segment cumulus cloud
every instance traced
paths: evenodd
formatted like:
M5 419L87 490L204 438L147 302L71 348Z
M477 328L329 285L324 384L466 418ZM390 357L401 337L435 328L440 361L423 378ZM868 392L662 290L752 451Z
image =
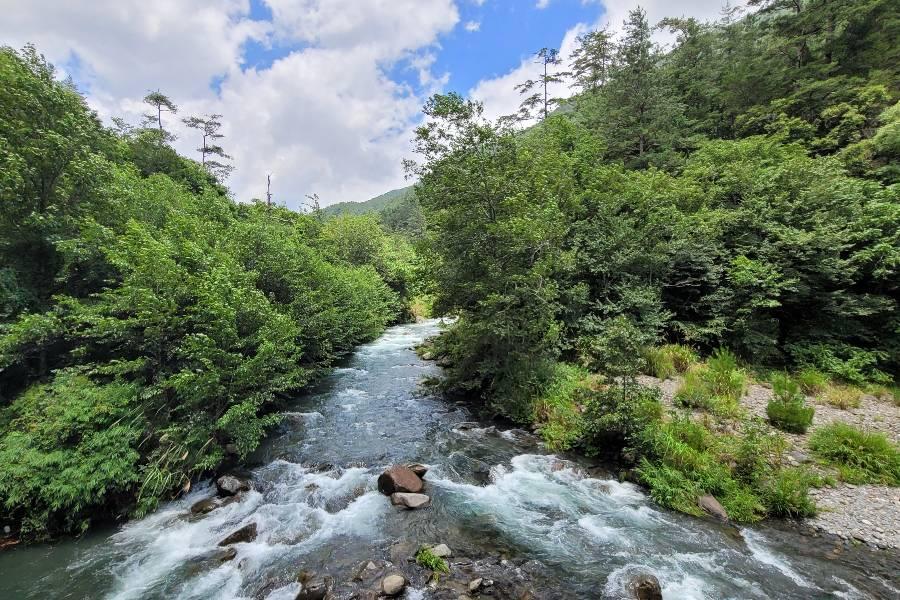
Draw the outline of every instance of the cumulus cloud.
M480 30L481 23L477 21L467 21L464 26L465 30L469 32L476 32Z
M544 9L548 7L550 3L550 0L537 0L536 7L538 9Z
M266 174L272 172L275 197L293 207L301 206L304 194L317 192L325 203L365 199L404 183L400 160L406 155L424 95L445 85L448 75L434 75L432 49L439 35L454 29L460 18L452 0L264 0L273 13L271 22L251 19L249 0L97 0L59 3L54 0L33 0L5 5L0 34L5 43L18 47L32 41L54 62L73 71L90 103L106 121L121 115L136 123L144 109L141 99L148 89L159 88L180 105L179 115L219 112L224 115L225 148L234 156L236 169L229 182L239 201L264 195ZM243 63L247 42L286 50L270 65L253 69ZM179 137L175 147L192 156L198 140L170 116L169 124ZM422 87L419 93L387 76L394 67L413 69ZM209 86L217 80L218 92Z

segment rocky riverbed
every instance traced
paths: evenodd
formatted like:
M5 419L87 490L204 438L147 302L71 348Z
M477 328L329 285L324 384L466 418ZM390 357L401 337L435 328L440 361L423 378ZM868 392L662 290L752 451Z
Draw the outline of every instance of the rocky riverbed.
M812 528L835 536L850 543L865 543L876 548L900 548L900 488L881 485L856 485L838 481L835 484L812 490L810 494L819 508L819 514L805 523ZM787 460L795 465L808 464L828 475L828 470L814 463L808 448L809 439L816 429L837 421L842 421L864 430L881 432L896 443L900 441L900 407L889 402L881 401L870 395L864 395L858 408L841 409L808 397L807 402L816 408L812 425L805 434L782 433L791 445L786 455ZM766 419L766 406L774 394L767 385L750 384L740 404L751 415ZM680 384L680 378L662 380L648 376L640 376L638 382L660 389L664 406L674 408L673 398Z

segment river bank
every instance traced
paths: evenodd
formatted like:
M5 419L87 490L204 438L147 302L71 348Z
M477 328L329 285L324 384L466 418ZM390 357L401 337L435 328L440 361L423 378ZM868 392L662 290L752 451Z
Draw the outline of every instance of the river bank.
M859 407L842 409L817 401L814 397L807 397L807 403L816 408L811 427L803 434L780 432L790 444L785 454L788 461L794 465L806 465L825 475L831 476L833 481L820 488L811 490L810 495L819 508L818 515L804 522L809 526L852 543L863 542L875 548L900 548L900 488L883 485L855 485L837 480L833 470L816 463L809 448L809 440L817 429L834 422L845 422L865 430L882 432L895 442L900 441L900 407L877 399L870 395L863 395ZM758 384L750 384L739 404L753 416L766 420L766 407L773 395L771 387ZM678 377L662 380L649 376L639 376L639 383L659 389L664 406L670 410L675 408L674 396L682 380Z
M646 571L658 578L664 598L681 600L729 598L890 597L890 580L900 567L900 555L847 544L836 554L833 539L803 535L797 529L775 522L737 529L659 508L638 486L622 481L594 461L549 453L536 435L507 425L480 421L471 411L419 386L424 378L441 377L439 365L419 359L411 348L439 331L438 321L395 327L375 342L364 346L309 394L296 399L275 431L247 465L251 490L205 514L193 514L190 507L217 494L213 486L202 485L143 519L51 545L18 548L0 554L0 598L241 599L293 600L316 587L303 582L321 581L335 599L369 598L388 574L399 573L407 580L405 599L479 597L522 599L626 598L633 574ZM403 510L378 491L377 478L390 465L414 462L429 465L424 485L432 505L416 510ZM415 563L416 551L425 544L444 544L453 551L448 559L450 573L431 584L431 571ZM225 547L218 545L238 531L250 532L254 535ZM470 592L468 586L479 578L482 585Z

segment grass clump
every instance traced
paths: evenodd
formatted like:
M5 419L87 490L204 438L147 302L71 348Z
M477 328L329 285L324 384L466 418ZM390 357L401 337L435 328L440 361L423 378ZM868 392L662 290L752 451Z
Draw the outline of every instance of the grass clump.
M784 374L776 374L772 379L774 397L770 401L767 406L767 415L772 425L784 431L795 433L805 433L812 422L815 409L806 405L804 396L801 392L801 384Z
M855 386L831 385L825 391L822 398L829 404L843 410L847 410L851 408L856 408L860 407L863 391Z
M809 444L811 450L819 457L837 468L841 479L851 483L880 483L895 486L900 485L900 451L883 433L865 432L843 422L836 422L819 429L812 435Z
M648 427L660 419L662 412L660 393L657 388L644 386L631 382L627 382L621 385L611 385L597 391L587 391L583 393L585 404L581 442L588 454L599 454L609 450L632 446L639 435Z
M675 395L675 402L681 406L709 410L719 415L734 416L739 412L739 401L746 389L747 377L743 370L739 368L736 356L728 350L718 349L705 365L698 365L691 368L686 372L682 383Z
M434 554L431 548L422 548L417 552L415 559L417 564L421 566L429 569L436 574L442 573L446 574L450 572L448 563L442 558Z
M795 379L799 385L804 394L812 396L818 395L825 391L829 384L829 379L827 375L816 369L807 367L796 374Z
M698 359L696 352L688 346L679 344L668 344L658 347L652 347L645 350L644 355L648 373L660 379L667 379L677 374L684 374Z

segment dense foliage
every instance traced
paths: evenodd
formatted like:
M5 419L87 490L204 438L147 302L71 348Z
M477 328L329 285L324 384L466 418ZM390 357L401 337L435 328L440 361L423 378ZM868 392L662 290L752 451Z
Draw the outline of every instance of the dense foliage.
M743 470L723 465L742 445L764 455L766 446L738 405L748 379L747 364L801 371L798 386L822 389L831 378L849 386L890 385L900 374L900 188L898 181L900 94L896 40L900 19L891 0L851 2L758 0L758 10L742 17L733 10L717 23L668 18L658 26L676 33L674 48L664 51L652 41L653 28L640 9L631 12L619 35L597 31L582 37L575 63L575 84L581 91L566 106L526 129L512 127L513 118L490 123L479 104L453 94L434 96L425 106L426 121L417 132L416 194L426 216L425 251L436 286L435 308L459 315L457 323L435 346L451 365L446 386L479 395L490 410L521 421L536 420L553 447L580 445L596 451L625 444L643 457L639 474L663 503L695 513L695 493L717 491L739 518L753 519L765 514L809 514L808 477L779 465L776 454ZM575 365L624 381L645 368L662 377L685 374L675 403L741 424L737 434L714 443L684 423L651 418L649 393L624 384L587 392L574 374ZM802 430L812 415L792 390L784 390L770 410L772 420L788 430ZM697 365L694 350L713 358Z
M30 537L83 529L93 517L144 512L231 457L243 457L256 448L267 427L274 423L273 403L279 395L301 388L361 341L371 339L402 314L417 260L408 242L384 233L377 223L363 217L328 221L261 204L239 205L228 198L211 170L174 152L155 126L116 132L104 128L71 85L57 81L52 68L31 47L21 53L0 49L0 366L0 519Z

